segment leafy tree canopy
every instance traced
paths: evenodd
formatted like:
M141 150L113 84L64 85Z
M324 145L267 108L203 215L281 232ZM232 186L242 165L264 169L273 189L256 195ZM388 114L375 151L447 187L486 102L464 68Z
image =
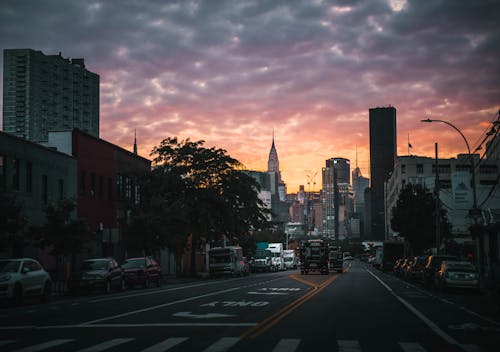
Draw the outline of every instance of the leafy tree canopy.
M401 189L396 206L392 208L391 226L393 230L399 232L409 243L415 255L422 254L425 249L435 246L435 216L436 202L432 193L420 184L408 184ZM441 210L440 221L441 239L448 237L450 232L451 227L447 219L446 211Z

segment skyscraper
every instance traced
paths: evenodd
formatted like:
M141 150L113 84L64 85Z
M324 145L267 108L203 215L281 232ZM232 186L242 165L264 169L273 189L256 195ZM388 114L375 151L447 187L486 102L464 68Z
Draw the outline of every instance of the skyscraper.
M341 158L333 158L333 165L335 169L337 172L337 182L340 183L345 183L350 184L350 161L349 159Z
M272 186L272 191L276 190L279 196L279 200L283 202L286 200L286 186L281 177L279 165L279 161L277 151L275 146L274 137L274 133L273 131L272 145L269 153L268 164L268 171L271 175L273 185Z
M393 170L397 155L396 144L397 146L396 133L396 109L391 106L387 107L379 107L369 109L370 156L371 202L371 240L383 240L385 237L385 222L384 185Z
M65 59L60 55L46 55L41 52L30 49L4 49L3 112L3 131L7 132L32 141L47 141L49 130L66 130L77 128L96 137L99 137L99 75L91 72L85 68L84 59Z

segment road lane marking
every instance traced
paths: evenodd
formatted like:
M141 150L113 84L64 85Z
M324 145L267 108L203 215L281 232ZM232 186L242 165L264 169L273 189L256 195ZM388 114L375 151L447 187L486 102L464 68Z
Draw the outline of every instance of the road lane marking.
M318 285L314 283L305 279L304 279L297 275L290 275L289 277L295 280L311 287L315 287Z
M197 296L175 301L146 308L128 312L116 315L103 318L97 319L80 324L82 325L88 325L104 321L141 313L169 306L180 303L182 303L202 298L224 293L230 292L241 289L241 287L234 288L218 291L203 295Z
M169 338L161 342L143 350L141 351L144 352L164 352L189 339L190 338L184 337L181 337L177 338Z
M335 279L340 276L336 275L331 277L319 285L312 287L310 291L309 291L274 314L265 319L255 326L249 329L239 336L242 338L254 338L260 335L276 324L293 311L312 297L321 291L335 280Z
M199 314L195 314L191 312L179 312L172 315L175 317L188 318L201 319L222 318L230 317L234 317L235 315L224 314L214 313Z
M289 293L281 292L263 292L249 291L248 294L255 295L289 295Z
M36 352L40 351L64 344L74 341L73 339L58 339L54 340L39 344L30 346L28 347L17 350L14 352Z
M299 339L281 339L279 342L272 351L273 352L291 352L296 351L301 340Z
M113 339L84 349L77 351L80 352L100 352L114 347L131 341L136 339L132 338L116 338L118 339Z
M401 342L399 343L400 347L405 351L403 352L426 352L426 351L420 344L416 343Z
M15 343L15 340L0 340L0 346L2 346L10 344Z
M338 345L338 351L341 352L361 352L361 348L358 340L339 340L337 341Z
M222 282L229 282L237 280L241 280L244 278L234 278L236 279L221 280L195 284L159 290L143 292L133 294L117 296L115 297L110 297L98 299L90 300L89 303L96 303L117 300L131 298L141 296L151 295L156 294L181 290L195 287L204 286L221 283ZM287 278L288 277L280 277L272 279L244 286L244 287L248 287L260 285L271 282Z
M483 320L484 320L497 326L500 326L500 323L496 321L483 316L466 308L462 306L458 308L460 309Z
M223 337L203 351L206 352L219 352L226 351L228 350L238 342L240 341L240 338L236 337Z
M105 324L79 325L63 325L45 326L35 327L35 329L42 330L54 329L79 328L144 328L167 327L252 327L258 324L254 322L242 323L195 323L190 322L188 323L153 323L129 324L125 323Z
M437 326L434 322L429 319L412 305L404 299L399 296L395 293L391 287L390 287L384 282L376 275L369 270L365 269L372 276L383 286L397 299L409 310L421 320L433 331L439 336L443 339L450 344L454 345L465 351L470 352L470 350L465 346L460 343Z

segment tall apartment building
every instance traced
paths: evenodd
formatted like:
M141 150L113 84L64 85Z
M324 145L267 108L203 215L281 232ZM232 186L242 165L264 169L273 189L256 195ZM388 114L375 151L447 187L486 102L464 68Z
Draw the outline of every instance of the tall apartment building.
M370 158L371 200L371 240L381 240L385 239L385 226L384 185L393 170L395 161L397 156L396 119L396 109L391 106L387 107L380 107L369 109Z
M3 131L33 141L48 141L48 131L79 129L95 137L99 137L99 75L89 71L85 68L84 59L65 59L60 55L46 55L39 51L28 49L4 49L3 109Z

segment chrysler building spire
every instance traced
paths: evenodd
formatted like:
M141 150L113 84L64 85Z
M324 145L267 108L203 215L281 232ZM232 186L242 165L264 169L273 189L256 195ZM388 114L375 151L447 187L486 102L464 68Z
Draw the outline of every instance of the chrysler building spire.
M279 174L279 161L277 152L275 147L274 136L274 128L273 130L272 145L269 153L268 166L268 172L278 172Z

